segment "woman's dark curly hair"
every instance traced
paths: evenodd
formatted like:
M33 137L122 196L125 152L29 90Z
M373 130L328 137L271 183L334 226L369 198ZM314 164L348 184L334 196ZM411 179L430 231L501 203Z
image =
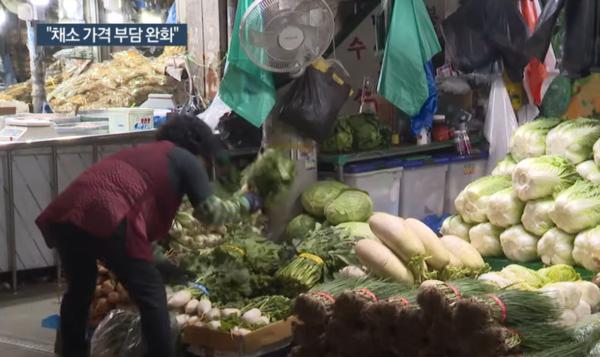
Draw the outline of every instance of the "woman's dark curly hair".
M168 119L159 129L156 136L156 140L165 140L173 142L174 144L187 150L196 156L200 155L207 160L214 158L220 158L226 154L224 147L213 133L209 126L196 116L176 114L174 115L169 115Z

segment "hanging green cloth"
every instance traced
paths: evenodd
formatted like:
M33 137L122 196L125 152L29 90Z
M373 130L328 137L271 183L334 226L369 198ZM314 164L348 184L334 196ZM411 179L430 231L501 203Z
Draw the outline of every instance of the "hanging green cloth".
M276 103L276 92L272 74L260 68L249 59L241 46L238 31L243 15L253 1L247 0L239 0L238 7L229 49L224 77L220 85L218 95L222 101L236 113L257 127L261 126Z
M436 54L442 50L440 45L426 7L422 0L395 0L387 40L378 89L380 94L397 107L410 116L414 116L419 113L429 95L427 79L424 65Z

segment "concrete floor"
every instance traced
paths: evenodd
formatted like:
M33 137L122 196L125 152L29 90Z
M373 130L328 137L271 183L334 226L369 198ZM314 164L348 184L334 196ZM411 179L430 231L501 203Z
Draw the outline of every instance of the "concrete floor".
M41 320L59 311L59 292L56 283L47 283L20 287L18 294L14 294L10 291L0 291L0 356L13 357L43 357L54 356L54 349L55 331L41 327Z

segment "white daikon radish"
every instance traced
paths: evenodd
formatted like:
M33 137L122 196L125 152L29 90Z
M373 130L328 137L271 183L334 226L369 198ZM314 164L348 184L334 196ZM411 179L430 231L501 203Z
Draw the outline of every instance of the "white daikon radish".
M212 308L212 306L211 301L205 298L203 298L199 300L197 308L197 312L198 316L202 317L209 313L209 312Z
M405 223L403 219L386 213L378 212L373 214L369 220L369 225L374 234L399 257L406 263L410 262L413 257L425 256L425 248L422 242L412 230Z
M239 309L233 308L226 308L221 310L221 316L223 317L227 317L232 315L239 316L240 316L241 312Z
M194 315L197 313L197 309L199 301L196 299L191 299L185 306L185 313L189 315Z
M214 320L209 322L205 325L207 326L211 329L215 330L219 329L221 325L221 321L219 320Z
M450 236L445 236L440 239L448 251L452 252L462 263L466 268L473 269L479 269L485 267L485 263L479 252L468 242L465 241L458 237L448 235Z
M192 299L192 294L189 290L185 289L179 291L174 293L168 302L168 306L171 308L178 309L185 307L188 302Z
M258 308L254 308L247 311L242 315L242 319L248 323L254 325L258 323L259 323L262 314L260 310Z
M216 308L212 308L205 316L207 320L211 321L214 320L218 320L221 318L220 309Z
M390 278L398 282L410 284L414 284L414 279L413 275L401 261L394 255L392 251L382 244L376 241L367 239L362 239L354 247L356 255L363 265L365 265L374 275L384 278Z
M179 314L181 315L177 315L176 318L177 325L179 329L183 328L185 326L189 319L189 315L185 314Z
M426 225L417 219L411 218L407 218L404 222L417 236L421 241L425 249L427 256L426 262L433 268L437 270L442 270L450 261L450 255L448 251L440 241L439 237Z
M258 325L268 325L270 323L270 319L266 316L262 315L259 319Z

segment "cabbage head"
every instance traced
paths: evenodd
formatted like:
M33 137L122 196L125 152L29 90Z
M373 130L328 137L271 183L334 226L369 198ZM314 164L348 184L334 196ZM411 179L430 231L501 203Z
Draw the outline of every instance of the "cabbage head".
M567 233L557 228L552 228L542 236L538 243L538 253L545 265L563 264L574 265L575 263L572 257L573 244L575 236Z
M513 157L509 154L508 154L502 161L498 162L496 166L491 173L492 176L499 176L508 175L512 176L513 171L516 166L516 162Z
M596 184L600 184L600 169L597 165L594 160L589 160L581 163L576 166L576 170L579 175L589 181Z
M358 190L347 190L343 192L335 199L328 204L325 209L325 217L332 225L336 225L347 222L366 222L373 213L373 203L369 195L362 191Z
M451 235L456 236L468 242L469 240L469 232L472 227L472 225L464 222L464 221L460 215L454 215L446 218L443 222L440 231L441 235Z
M555 199L555 203L553 208L548 214L556 226L568 233L574 234L596 226L600 223L600 185L594 184L588 181L578 180L575 184L558 194Z
M521 222L524 228L529 232L537 236L541 236L549 230L554 227L554 222L550 219L549 212L554 208L554 199L550 198L545 198L541 199L528 201L525 206L523 214L521 218Z
M600 121L594 119L581 118L577 119L564 121L549 132L546 138L546 155L558 155L563 157L575 164L591 159L593 156L593 146L600 137Z
M354 148L361 151L377 149L384 146L385 142L382 127L380 123L375 116L368 114L356 114L340 120L346 120L352 131Z
M345 222L347 223L342 223L336 226L338 228L347 229L350 234L356 238L361 238L374 240L379 241L379 238L374 234L370 228L369 224L365 222Z
M512 187L510 187L495 193L489 197L486 215L490 222L494 225L505 228L520 223L521 217L524 209L525 203L518 198Z
M570 265L562 264L558 264L545 268L541 269L537 271L538 275L545 279L547 283L564 282L570 282L577 281L581 280L581 275Z
M509 176L484 176L467 185L463 191L459 194L455 200L455 208L465 222L470 223L483 223L487 221L487 210L489 197L493 194L504 189L511 187L511 180Z
M600 272L600 262L597 257L600 257L600 226L595 227L582 232L577 235L574 242L574 246L572 255L576 263L584 268L593 272Z
M512 264L503 268L500 272L501 275L510 280L514 283L523 283L531 287L536 288L542 288L547 282L536 271L517 264Z
M292 240L305 238L308 234L316 228L318 224L317 220L313 217L307 214L300 214L291 220L288 224L286 228L286 234L287 238Z
M512 156L517 162L530 157L536 157L545 155L546 151L546 136L548 132L562 121L557 118L541 118L525 124L519 127L512 136L510 143L510 151Z
M502 256L503 253L499 237L504 230L500 227L495 226L490 223L482 223L470 228L469 234L471 245L480 253L482 257L493 257Z
M526 159L518 163L513 173L512 177L513 187L521 200L526 201L551 196L559 192L572 185L579 177L575 169L574 165L564 158L557 156L543 156L539 157Z
M509 259L518 262L530 262L536 260L538 256L537 251L537 243L539 238L525 231L521 225L516 225L504 231L500 236L501 245L505 256Z
M346 120L337 119L334 129L334 134L329 138L322 143L320 147L320 150L325 153L343 153L352 151L353 145L353 137L352 130L350 126Z
M343 183L336 181L321 181L314 184L304 191L301 197L301 202L303 207L306 212L315 217L321 218L325 216L324 211L327 205L341 194L343 190L350 188Z

